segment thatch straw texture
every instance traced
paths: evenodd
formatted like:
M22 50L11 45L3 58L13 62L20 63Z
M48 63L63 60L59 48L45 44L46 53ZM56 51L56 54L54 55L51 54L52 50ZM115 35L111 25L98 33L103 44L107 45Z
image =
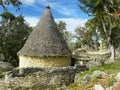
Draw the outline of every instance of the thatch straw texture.
M66 43L62 36L62 35L58 30L53 18L52 13L51 15L50 7L46 7L46 9L43 14L40 20L37 25L32 32L28 38L28 39L25 44L23 48L18 52L18 55L32 56L37 57L52 56L67 56L71 55Z

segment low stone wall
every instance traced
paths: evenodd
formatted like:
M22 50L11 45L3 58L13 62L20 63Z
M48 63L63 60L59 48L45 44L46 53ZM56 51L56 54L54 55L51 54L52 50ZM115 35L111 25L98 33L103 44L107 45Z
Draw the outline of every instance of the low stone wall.
M108 50L100 50L96 51L86 51L87 54L94 55L109 55L110 53L110 51Z
M70 66L71 64L71 58L69 57L42 57L44 58L40 57L42 58L34 57L20 56L19 57L19 61L20 59L19 63L19 67L21 68L36 67L61 67Z
M77 65L73 67L71 66L66 67L50 68L28 68L14 69L14 70L7 73L5 77L5 82L9 88L18 88L22 87L27 88L47 88L56 87L60 87L64 84L65 85L69 85L69 84L74 82L75 74L80 72L84 70L85 70L85 66L83 66Z

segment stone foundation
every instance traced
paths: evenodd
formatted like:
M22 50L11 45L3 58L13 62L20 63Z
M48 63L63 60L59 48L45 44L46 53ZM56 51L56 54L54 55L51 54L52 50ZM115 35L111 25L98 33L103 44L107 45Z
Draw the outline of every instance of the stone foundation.
M45 90L47 88L51 88L51 87L53 88L60 87L64 84L65 85L69 85L69 84L74 82L74 80L75 74L80 72L86 69L84 68L86 67L77 65L73 67L71 66L66 67L50 68L26 68L16 69L7 73L5 77L5 82L8 87L14 89L14 88L18 88L19 89L20 87L25 88L30 88L28 89L34 88L32 89L37 88L45 88L42 90ZM51 90L55 90L57 89L53 89Z
M61 67L70 66L71 65L71 61L70 57L46 57L40 58L34 57L20 56L19 57L19 68L23 68L34 67Z

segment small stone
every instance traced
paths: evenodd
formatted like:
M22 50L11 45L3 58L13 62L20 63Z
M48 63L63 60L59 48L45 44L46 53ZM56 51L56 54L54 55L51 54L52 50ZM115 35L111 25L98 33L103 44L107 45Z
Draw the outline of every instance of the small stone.
M91 80L91 75L87 74L83 77L83 79L85 83L89 83Z
M61 87L62 90L66 90L66 86L64 82L63 85Z
M56 88L56 90L62 90L60 88Z
M120 72L115 76L117 77L115 77L117 81L120 81Z
M108 87L104 90L113 90L113 86L109 86L111 87Z
M79 74L75 74L74 82L79 82L80 75Z
M97 90L103 90L105 89L101 86L103 85L97 84L95 86L94 84L94 89Z
M19 72L19 76L23 76L24 74L24 69L20 69Z

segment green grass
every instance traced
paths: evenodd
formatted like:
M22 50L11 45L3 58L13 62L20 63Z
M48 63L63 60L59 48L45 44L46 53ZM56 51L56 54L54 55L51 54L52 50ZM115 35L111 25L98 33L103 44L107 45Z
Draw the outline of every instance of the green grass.
M0 73L0 78L4 77L5 76L5 72L1 72L3 73Z
M5 73L6 69L2 67L0 67L0 78L4 77L5 75Z
M88 70L90 71L86 71L81 73L80 74L81 79L83 76L87 74L91 74L96 70L100 70L106 72L108 74L114 74L120 72L120 58L119 58L115 60L115 62L108 64L106 64L100 67L93 67Z
M68 89L69 90L90 90L90 88L91 88L97 83L101 84L103 87L109 86L107 87L114 85L112 84L116 81L114 76L112 77L106 77L106 78L102 80L103 79L100 80L95 77L92 77L92 78L91 82L90 82L85 85L78 82L79 83L74 83L69 86ZM119 58L115 60L115 62L108 64L106 64L100 67L93 67L88 70L90 71L85 71L80 73L80 78L79 76L80 79L78 80L82 80L85 75L88 74L92 75L95 70L99 70L103 71L108 74L116 74L120 72L120 56Z

